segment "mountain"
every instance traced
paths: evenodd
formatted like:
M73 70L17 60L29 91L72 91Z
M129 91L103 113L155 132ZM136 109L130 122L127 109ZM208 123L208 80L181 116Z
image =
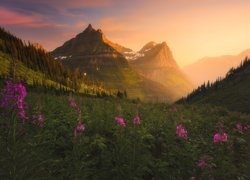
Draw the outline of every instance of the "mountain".
M236 68L229 70L225 78L215 81L214 83L200 86L185 98L178 101L180 103L189 103L202 104L207 103L220 106L224 106L231 110L243 112L250 113L250 59L246 59Z
M89 79L93 81L97 81L103 83L107 87L111 89L118 89L122 91L126 91L130 98L139 98L143 100L173 101L172 94L168 92L164 86L159 83L155 82L144 77L139 75L128 63L123 54L123 53L127 52L131 52L131 50L108 40L100 29L95 30L90 24L84 31L77 35L73 38L67 41L61 46L57 48L53 51L51 53L54 57L65 65L71 68L77 68L85 74Z
M141 74L141 75L156 82L160 83L165 86L168 92L172 94L173 99L177 99L188 94L191 90L192 92L193 86L187 78L182 72L175 60L170 49L165 42L158 44L154 42L149 42L138 52L140 56L128 62Z
M235 56L231 55L227 55L216 57L206 57L194 63L183 68L183 70L189 77L193 82L196 86L200 85L205 82L209 81L211 82L215 81L218 77L224 77L229 69L233 67L237 67L240 63L242 59L243 59L247 56L250 56L250 49L248 49Z
M0 27L0 78L7 79L21 80L34 87L41 87L46 89L48 88L52 91L56 89L62 91L72 91L93 96L114 96L116 92L112 92L99 85L92 82L89 82L87 78L76 69L72 71L68 68L63 67L61 63L57 61L47 52L43 49L42 45L36 44L26 43L21 39L16 37L4 29Z

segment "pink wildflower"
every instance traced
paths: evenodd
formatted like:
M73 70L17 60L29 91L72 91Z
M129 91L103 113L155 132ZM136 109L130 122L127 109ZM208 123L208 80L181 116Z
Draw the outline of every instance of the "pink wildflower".
M206 164L205 160L199 160L198 165L198 167L202 169L206 167L207 164Z
M228 141L228 137L227 133L223 132L225 133L219 134L220 133L215 133L213 139L215 143L220 142L227 142Z
M139 116L137 115L134 119L133 121L134 125L139 125L141 122L141 120Z
M221 136L221 141L223 142L227 142L228 138L227 134L225 133L224 132Z
M244 125L243 128L244 131L248 131L250 129L250 125Z
M181 124L180 124L176 126L176 135L182 138L187 140L188 139L187 135L187 131L185 127Z
M74 134L75 136L79 135L83 133L85 129L85 125L83 123L79 122L75 128L74 130Z
M68 100L73 109L75 109L75 111L79 113L80 109L78 108L76 103L73 99L71 95L69 95L68 98Z
M38 114L37 121L39 127L43 127L43 125L44 119L42 115L40 114L39 116Z
M121 126L124 127L126 127L126 125L125 121L122 117L116 116L118 117L115 117L116 122Z
M44 119L44 117L40 114L36 115L34 115L32 116L33 120L33 123L37 123L38 127L43 127Z
M242 123L237 123L236 125L236 129L240 132L242 132L243 128L244 127L240 124Z
M219 133L215 133L214 135L214 139L213 137L215 143L222 141L221 140L221 135Z
M0 107L6 107L10 109L14 109L16 108L19 112L19 117L23 119L23 120L27 120L28 118L25 114L25 110L28 108L25 102L24 101L25 96L26 98L27 93L25 87L21 84L23 83L16 83L16 84L10 81L5 81L6 84L3 90L2 94L2 98L0 102Z

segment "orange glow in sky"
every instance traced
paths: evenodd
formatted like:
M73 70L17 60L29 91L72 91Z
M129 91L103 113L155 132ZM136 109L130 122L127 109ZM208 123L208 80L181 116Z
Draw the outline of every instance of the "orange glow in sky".
M4 0L0 2L0 24L4 27L23 39L41 43L46 49L51 50L59 46L64 42L78 33L84 30L90 22L94 28L101 28L109 40L130 48L134 50L138 50L145 44L150 41L160 42L166 41L179 65L182 66L192 63L205 56L216 56L228 54L237 54L246 49L250 48L250 25L249 21L250 13L250 0L144 0L125 1L119 0L92 0L74 0L70 1L64 0L38 1L24 0L22 4L15 0Z

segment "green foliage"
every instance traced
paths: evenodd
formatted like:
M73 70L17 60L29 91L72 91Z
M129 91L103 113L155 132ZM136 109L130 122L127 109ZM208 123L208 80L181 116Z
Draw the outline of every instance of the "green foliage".
M250 177L249 170L250 166L249 161L249 144L250 136L249 132L239 133L235 128L235 123L250 124L250 119L249 115L229 111L225 109L208 106L195 106L181 105L171 106L164 104L147 104L124 99L104 98L73 96L82 112L82 121L87 128L79 137L74 137L73 130L77 123L77 115L68 103L65 95L56 95L32 92L27 95L27 102L31 108L29 111L30 117L38 105L45 118L44 128L39 128L30 120L23 124L14 112L1 108L0 129L0 143L1 147L0 158L0 179L12 179L14 175L18 179L153 179L188 179L194 176L200 179L208 179L212 176L216 179L246 179ZM228 133L228 142L217 144L213 142L213 134L221 129ZM187 127L188 141L177 137L175 133L175 126L180 123ZM126 120L126 127L120 127L113 118L118 115ZM205 169L200 169L197 165L200 159L205 159L208 164ZM142 124L135 126L132 121L135 115L140 115ZM13 122L16 122L16 136L13 135ZM16 137L15 142L12 137ZM172 111L173 107L177 110Z

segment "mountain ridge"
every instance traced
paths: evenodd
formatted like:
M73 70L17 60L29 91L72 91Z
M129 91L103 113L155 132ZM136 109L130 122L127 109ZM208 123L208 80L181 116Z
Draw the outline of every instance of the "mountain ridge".
M214 57L205 57L192 64L186 66L182 68L185 73L186 73L196 86L200 85L205 82L209 81L211 82L215 81L219 77L223 78L226 74L230 68L234 67L234 68L238 66L241 62L241 60L245 58L246 56L250 56L250 49L247 49L236 55L225 55Z
M61 61L65 66L69 66L71 68L79 68L80 71L83 71L86 76L90 79L94 81L99 81L104 83L105 87L127 91L128 97L133 98L147 99L153 100L153 97L161 101L165 101L166 100L173 103L172 94L167 91L164 86L147 78L142 76L134 70L125 58L122 53L125 51L129 50L129 49L115 43L109 41L100 29L95 30L90 24L85 30L77 35L73 38L67 41L61 46L57 48L51 52L57 60ZM152 85L154 88L153 90Z

